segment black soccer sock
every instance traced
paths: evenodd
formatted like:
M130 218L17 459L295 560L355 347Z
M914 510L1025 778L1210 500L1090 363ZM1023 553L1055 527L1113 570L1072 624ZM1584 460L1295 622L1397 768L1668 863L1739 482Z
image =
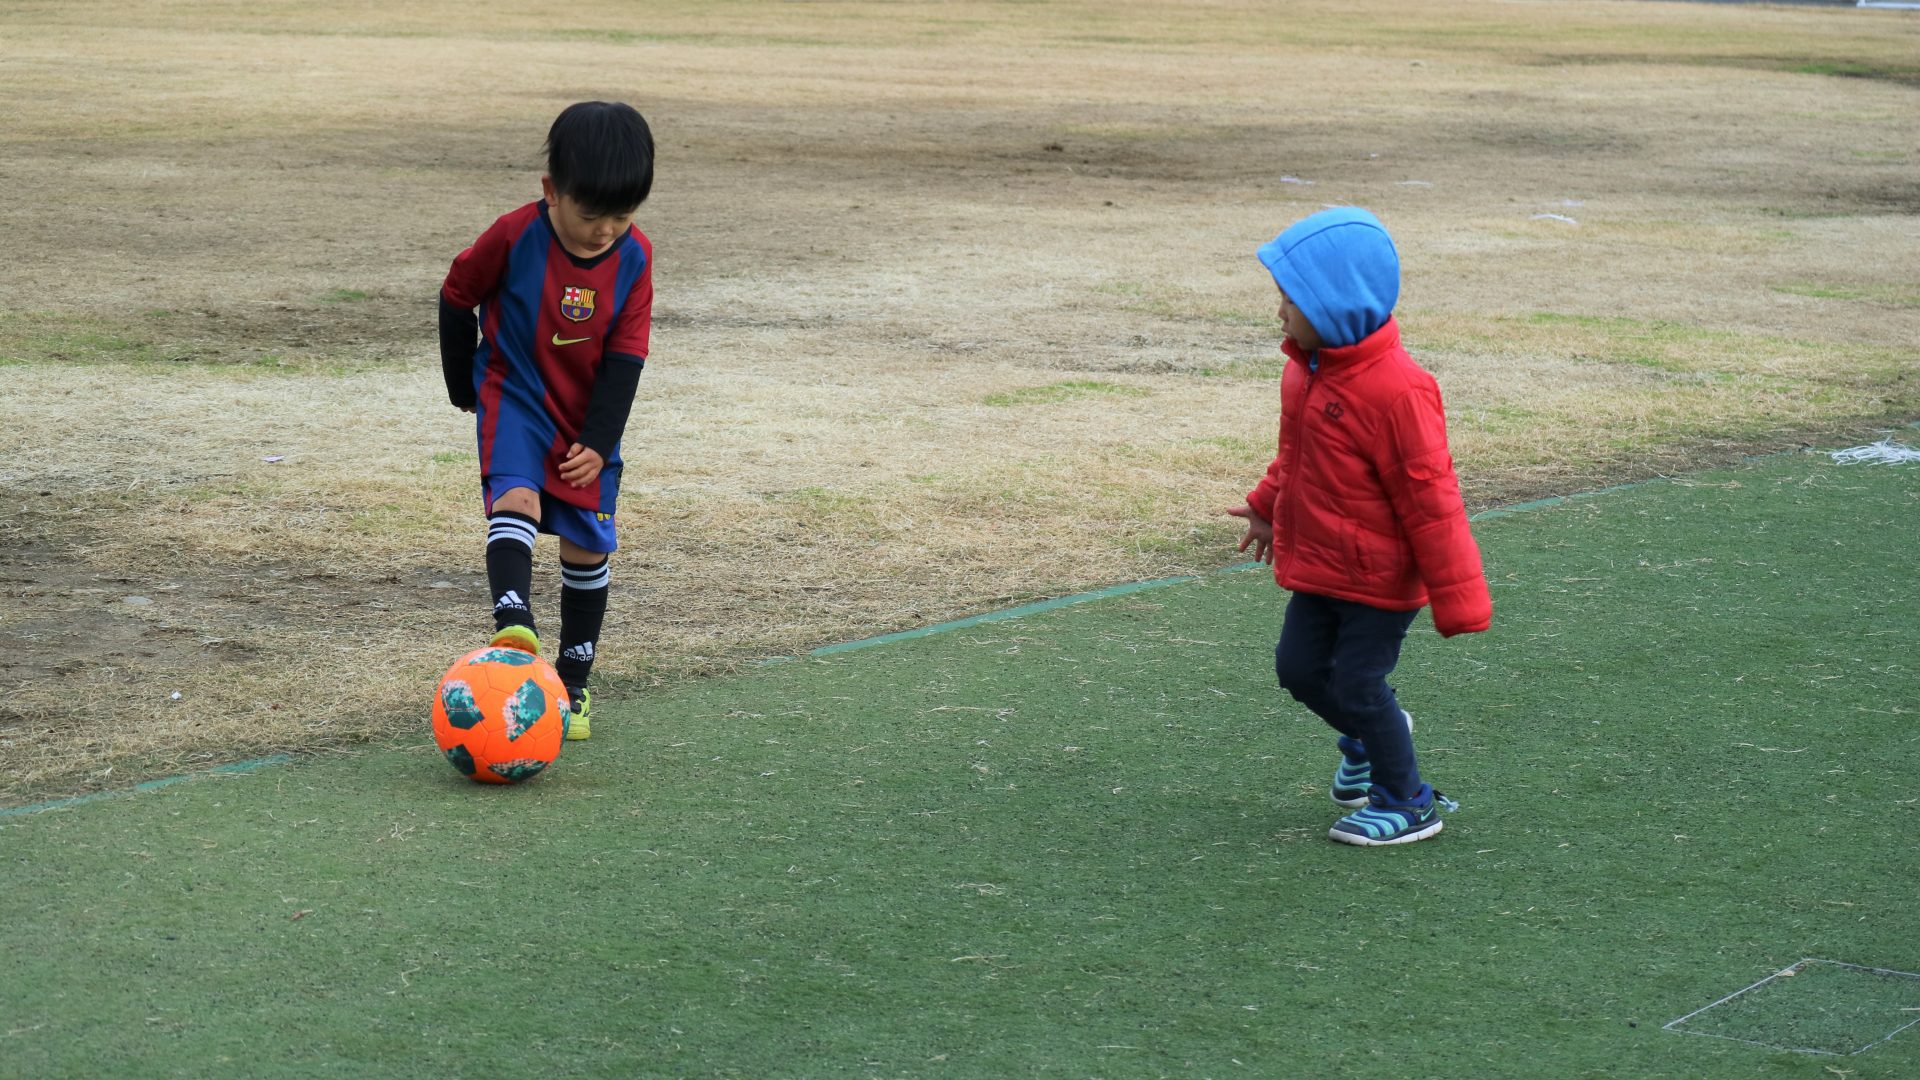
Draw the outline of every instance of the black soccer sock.
M486 559L496 630L512 625L522 625L532 629L535 625L530 603L533 549L538 526L533 518L515 512L501 511L490 516Z
M596 644L602 628L609 592L609 560L603 556L597 563L576 563L561 559L561 643L556 669L563 683L571 689L584 688L594 659Z

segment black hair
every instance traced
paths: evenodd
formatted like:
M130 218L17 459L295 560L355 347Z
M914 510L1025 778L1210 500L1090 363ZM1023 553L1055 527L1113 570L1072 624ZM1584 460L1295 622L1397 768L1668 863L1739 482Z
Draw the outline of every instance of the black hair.
M624 103L589 101L573 104L561 112L551 127L546 141L547 169L557 192L577 201L591 214L629 213L648 197L653 179L654 142L648 125L639 112Z

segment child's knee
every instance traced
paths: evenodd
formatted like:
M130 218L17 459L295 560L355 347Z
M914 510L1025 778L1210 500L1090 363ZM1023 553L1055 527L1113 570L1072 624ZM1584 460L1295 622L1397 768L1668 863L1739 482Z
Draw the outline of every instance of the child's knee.
M1324 666L1292 657L1283 652L1276 652L1275 672L1279 686L1295 698L1302 701L1323 696L1327 689L1327 673Z
M492 513L509 512L523 515L537 522L540 520L540 499L537 492L528 487L514 487L500 493L494 497L491 503Z
M564 561L578 565L596 565L610 560L610 553L591 551L562 536L559 540L560 556Z
M1384 679L1369 676L1359 677L1334 678L1327 687L1328 692L1342 710L1352 715L1365 715L1384 708L1392 699L1392 691Z

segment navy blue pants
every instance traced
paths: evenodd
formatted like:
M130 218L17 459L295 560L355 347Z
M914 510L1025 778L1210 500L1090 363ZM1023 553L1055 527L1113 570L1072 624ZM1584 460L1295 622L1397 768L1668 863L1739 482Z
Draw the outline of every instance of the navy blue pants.
M1418 611L1398 612L1298 591L1290 598L1276 652L1276 673L1280 686L1342 735L1364 742L1374 782L1399 799L1412 798L1421 786L1412 740L1392 687L1385 681L1397 664L1402 644Z

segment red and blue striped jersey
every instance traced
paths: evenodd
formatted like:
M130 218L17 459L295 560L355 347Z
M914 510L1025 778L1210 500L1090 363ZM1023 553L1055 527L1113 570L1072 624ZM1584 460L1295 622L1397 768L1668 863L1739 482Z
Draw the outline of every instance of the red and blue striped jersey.
M617 380L629 388L626 401L607 403L619 418L611 433L599 433L606 446L589 441L589 405L603 368L616 364L643 365L648 353L653 295L651 244L637 226L591 260L568 254L553 232L544 200L538 200L502 216L454 260L442 287L443 301L457 309L479 308L481 339L470 366L482 474L517 476L540 482L547 492L573 505L610 513L621 466L617 441L631 402L632 379ZM602 478L585 488L573 488L559 478L558 467L575 441L595 448L607 459Z

